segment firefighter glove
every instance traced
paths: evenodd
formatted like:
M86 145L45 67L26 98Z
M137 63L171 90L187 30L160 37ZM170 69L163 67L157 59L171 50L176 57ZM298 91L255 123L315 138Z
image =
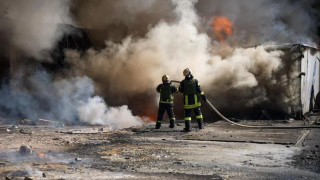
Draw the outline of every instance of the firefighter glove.
M204 101L207 101L207 99L206 95L202 94L201 97Z

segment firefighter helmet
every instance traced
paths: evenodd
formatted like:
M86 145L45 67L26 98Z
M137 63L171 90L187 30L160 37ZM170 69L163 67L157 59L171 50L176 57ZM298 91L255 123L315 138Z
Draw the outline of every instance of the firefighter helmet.
M191 74L191 69L187 68L183 71L183 75L186 76L190 74Z
M168 75L164 75L163 77L162 75L162 81L169 81L169 76Z

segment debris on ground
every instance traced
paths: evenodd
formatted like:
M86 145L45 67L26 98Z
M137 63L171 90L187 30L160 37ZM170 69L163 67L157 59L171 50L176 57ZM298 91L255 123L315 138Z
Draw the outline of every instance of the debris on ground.
M40 125L53 125L58 128L60 127L64 127L64 124L63 123L51 120L43 119L38 119L38 120L37 124Z
M153 124L113 131L109 131L108 126L67 126L59 128L50 125L32 126L26 126L22 125L15 129L24 129L36 132L31 136L25 136L18 133L8 133L7 129L12 127L7 125L0 127L0 133L2 140L0 147L0 177L6 177L10 179L24 179L25 177L35 179L96 179L220 179L267 179L295 179L302 176L306 179L320 179L319 159L320 155L319 141L320 130L314 129L287 130L283 129L272 130L264 129L250 129L234 126L221 122L206 124L204 129L198 131L196 123L192 123L193 132L187 133L181 131L184 127L183 121L176 120L179 125L172 129L164 122L162 128L156 131ZM298 121L289 123L281 122L289 127ZM254 121L249 123L266 123L259 121ZM24 145L16 146L27 143L33 147ZM272 125L279 125L272 120ZM15 150L19 148L18 156Z
M29 146L24 145L20 146L20 147L19 151L20 155L25 156L33 154L32 153L32 148Z
M30 135L34 134L34 131L30 129L22 128L24 129L20 129L20 133L25 134L29 134Z
M7 127L7 132L14 132L18 130L18 126L13 125L12 127L8 128Z
M33 121L28 119L21 119L16 122L16 123L20 125L34 125Z
M95 134L99 133L108 132L109 130L109 128L107 127L104 127L100 128L87 128L77 129L73 129L65 131L61 130L63 131L59 131L60 133L73 134Z

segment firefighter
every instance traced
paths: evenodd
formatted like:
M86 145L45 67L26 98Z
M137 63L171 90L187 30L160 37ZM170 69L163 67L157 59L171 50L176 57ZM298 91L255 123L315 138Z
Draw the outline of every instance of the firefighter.
M179 92L183 93L184 99L185 126L184 131L188 132L191 131L191 114L192 110L194 111L198 124L199 129L203 129L203 118L200 107L201 106L200 97L205 101L207 101L207 99L204 93L201 88L199 83L197 79L194 79L190 69L186 68L183 72L183 74L185 77L185 79L181 81L179 88Z
M157 92L160 93L160 100L159 104L158 115L156 125L156 127L154 128L159 129L161 126L161 121L166 110L170 119L170 123L169 128L174 128L175 126L175 116L173 110L173 100L174 98L173 93L177 93L178 91L176 87L170 83L168 75L164 75L162 78L162 82L164 83L158 85L158 86L156 89Z

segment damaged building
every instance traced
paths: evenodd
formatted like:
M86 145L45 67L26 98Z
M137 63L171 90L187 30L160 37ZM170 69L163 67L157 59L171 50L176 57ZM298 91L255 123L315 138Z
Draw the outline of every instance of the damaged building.
M288 90L283 92L287 93L290 98L286 99L282 99L284 104L288 105L282 109L289 114L294 118L301 119L303 115L318 108L318 104L317 103L320 99L316 99L317 95L320 91L319 87L320 79L319 80L320 74L319 69L320 53L318 49L314 47L302 44L289 44L287 45L276 45L268 46L267 49L271 51L274 50L280 50L284 52L282 56L282 61L284 62L284 66L275 74L278 76L286 76L285 80L279 83L285 84Z

